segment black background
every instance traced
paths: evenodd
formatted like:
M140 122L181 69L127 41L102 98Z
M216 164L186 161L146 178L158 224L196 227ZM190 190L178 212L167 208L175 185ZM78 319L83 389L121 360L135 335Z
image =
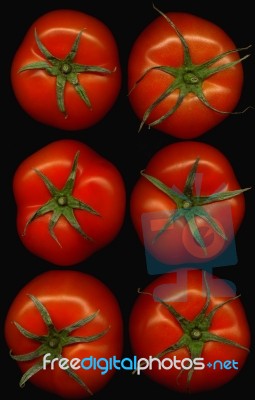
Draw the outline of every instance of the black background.
M152 129L137 133L139 123L130 106L127 94L127 62L130 49L137 36L159 14L153 9L151 1L118 2L110 0L64 1L59 2L40 0L31 3L17 2L14 7L11 2L4 7L8 28L2 36L1 64L3 68L1 75L1 100L2 121L3 159L1 169L2 188L1 201L2 254L5 260L2 264L2 311L1 315L3 322L9 306L20 289L34 277L47 270L60 268L36 257L23 247L19 240L16 230L16 209L12 189L12 181L15 170L25 158L47 144L58 139L71 138L83 141L117 166L125 180L128 200L133 186L138 178L140 170L144 168L154 153L164 146L179 140ZM123 75L122 88L119 96L113 108L101 122L88 130L73 132L68 132L45 126L31 119L19 106L12 91L9 74L12 59L26 32L35 19L47 12L60 7L79 10L95 16L109 27L116 39L119 49ZM137 295L137 288L145 286L156 277L147 274L144 250L138 239L131 223L127 200L127 210L124 224L118 236L113 243L73 269L90 273L102 280L116 295L123 313L125 328L125 339L124 356L131 356L128 335L128 320L131 309ZM215 275L234 281L242 299L252 331L252 350L244 367L235 379L220 389L206 393L208 399L229 397L242 389L251 389L254 372L254 293L252 273L254 266L254 215L255 193L253 189L245 193L247 207L244 220L236 238L238 263L234 266L215 269ZM254 41L255 33L253 13L247 0L229 4L224 12L221 7L222 1L205 2L197 1L172 1L156 0L155 5L164 12L173 11L182 11L189 12L210 20L224 29L239 48L252 44L251 55L243 64L244 72L244 85L241 98L237 108L242 111L247 105L255 105L254 73L255 53ZM254 133L255 110L249 110L245 114L229 116L217 127L195 140L206 142L216 147L224 153L232 165L241 187L254 186L254 147L251 140ZM172 396L177 399L193 398L194 395L180 395L160 386L143 376L137 377L126 371L116 372L114 377L102 391L95 395L95 399L120 398L123 394L165 398ZM10 359L4 339L2 327L2 350L1 365L2 373L9 377L8 396L12 398L26 399L30 398L57 399L57 396L41 391L28 382L23 390L18 385L21 374L15 362ZM195 394L197 400L204 398L205 393Z

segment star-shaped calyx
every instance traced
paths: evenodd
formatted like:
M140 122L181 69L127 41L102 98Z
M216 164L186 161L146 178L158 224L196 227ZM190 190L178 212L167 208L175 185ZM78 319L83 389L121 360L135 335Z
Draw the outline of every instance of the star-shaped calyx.
M72 194L74 188L78 163L79 151L78 151L75 156L70 174L63 188L61 189L56 188L52 182L39 170L35 170L36 174L41 178L51 195L51 199L44 204L30 217L25 226L23 234L25 236L28 225L32 223L36 219L48 213L52 213L49 224L49 232L53 239L61 246L54 232L54 228L61 216L65 217L72 227L87 240L94 240L84 232L76 218L74 212L75 209L80 209L95 215L96 217L101 215L93 208L89 205L74 197Z
M147 125L149 128L157 125L161 123L173 114L180 106L186 96L190 93L194 94L206 107L218 113L225 114L240 114L247 110L234 112L218 110L209 103L203 92L203 82L211 76L215 74L230 68L241 62L247 58L249 54L235 61L226 63L218 66L214 66L215 63L232 53L236 53L250 48L251 46L229 50L201 64L193 64L188 45L182 34L170 18L153 5L153 7L159 14L163 16L176 33L182 45L184 56L183 66L175 67L159 65L148 68L143 74L135 83L129 93L129 95L144 78L148 74L153 70L159 70L172 76L174 80L167 88L146 110L143 116L139 129L140 131L155 108L163 101L175 91L179 91L178 99L173 107L169 109L166 113L156 120Z
M51 54L48 49L44 46L35 29L35 37L36 43L41 53L44 57L45 61L32 62L19 69L19 72L30 70L44 70L48 75L56 78L56 97L59 110L66 116L67 116L64 99L64 92L66 83L69 82L80 97L89 108L91 108L91 103L85 89L79 82L78 75L81 73L87 73L110 74L116 70L110 70L99 66L91 65L84 65L73 62L76 56L83 31L80 31L76 38L70 51L64 59L60 59Z
M38 372L43 369L43 356L49 353L48 360L53 360L54 358L61 359L62 357L62 351L65 346L69 346L81 343L86 343L93 342L99 339L109 331L109 327L102 331L89 336L70 336L71 333L77 329L84 326L94 320L100 311L98 311L62 329L58 330L55 326L48 311L44 305L40 302L38 298L32 295L28 295L39 312L47 328L47 332L46 335L38 335L27 330L14 320L15 326L23 336L29 340L37 342L41 345L36 350L27 354L15 355L10 351L11 357L18 362L24 362L38 359L33 366L28 369L23 375L20 381L20 387L24 387L25 383ZM89 388L83 380L70 368L64 369L65 372L80 385L91 395L93 394Z
M154 294L147 292L139 291L140 294L153 296L154 300L162 304L162 306L166 308L171 316L175 318L176 321L180 326L182 330L182 334L179 340L152 357L162 359L167 355L180 349L185 348L188 350L191 360L201 357L204 347L207 342L216 342L235 347L247 352L251 351L248 348L232 340L222 336L217 335L210 331L210 328L214 317L218 310L222 308L229 303L234 301L240 297L240 295L232 297L223 302L218 304L208 312L208 307L209 309L211 299L210 290L206 277L206 271L203 271L203 278L205 283L206 293L206 298L205 303L200 312L195 316L193 320L190 320L186 318L181 314L170 304L166 302ZM194 367L189 369L187 376L187 391L188 393L194 371ZM135 369L132 373L136 373Z
M181 218L185 219L189 227L191 233L193 237L206 254L207 252L205 243L201 235L196 221L196 217L199 217L205 220L214 231L225 240L228 240L223 230L213 218L205 209L203 206L209 204L230 199L250 189L251 188L240 189L232 191L220 191L207 196L198 196L194 194L194 183L199 162L199 158L197 158L194 163L187 177L183 192L180 192L169 187L158 179L141 171L141 175L176 203L176 209L170 216L167 221L155 236L153 240L154 242L177 220Z

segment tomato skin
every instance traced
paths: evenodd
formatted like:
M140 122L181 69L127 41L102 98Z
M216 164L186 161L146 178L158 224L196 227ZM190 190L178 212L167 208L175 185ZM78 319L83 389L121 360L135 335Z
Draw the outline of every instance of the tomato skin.
M202 282L202 269L181 269L180 270L161 275L152 281L146 288L142 289L135 302L131 311L129 323L130 340L133 352L138 358L153 356L177 342L183 334L179 323L161 303L156 301L148 293L153 294L162 285L161 299L170 304L182 315L191 321L201 310L205 303L205 287ZM220 387L232 380L244 365L248 356L248 351L222 343L209 341L205 344L201 355L204 359L205 364L218 360L234 360L238 362L238 368L223 369L217 368L206 368L194 371L189 388L189 393L193 393L212 390ZM209 331L222 337L230 339L249 349L251 339L250 329L244 308L239 298L219 308L215 314ZM180 370L173 368L167 370L154 368L142 371L152 380L172 390L179 392L187 392L187 371L183 371L180 375ZM211 292L210 303L207 313L217 304L219 304L236 295L233 289L223 280L219 279L207 272L207 278ZM179 360L191 357L186 347L171 353L167 353L163 358L171 358L175 356Z
M196 262L207 261L216 256L226 249L237 232L244 217L245 211L245 201L243 193L230 199L202 206L217 222L221 226L223 226L228 240L222 239L216 243L218 235L214 234L212 241L215 242L215 249L205 255L199 246L193 247L194 238L187 236L189 229L184 218L179 219L153 243L153 237L155 237L155 231L144 228L143 219L148 217L149 222L153 220L150 216L155 214L160 221L167 217L176 210L176 203L141 176L136 183L132 191L130 201L130 215L139 238L146 248L157 260L170 265L177 265L189 262ZM199 162L197 172L197 189L200 196L208 196L221 190L229 191L241 189L231 165L224 155L216 148L205 143L192 141L184 141L168 145L159 150L149 161L145 170L146 174L151 175L163 182L170 188L175 188L182 192L189 172L198 156ZM209 226L197 217L198 226ZM196 254L192 254L192 245ZM161 221L158 231L163 225ZM212 235L212 229L207 233Z
M143 30L134 43L129 56L128 67L128 85L130 93L129 98L131 106L141 121L145 111L162 93L173 81L173 77L159 70L153 70L145 76L133 90L135 83L149 68L161 65L179 68L183 63L183 49L179 38L164 18L160 16L153 21ZM158 125L152 127L180 139L192 139L200 136L217 125L227 117L236 107L240 98L243 84L243 70L241 62L204 80L202 87L204 95L210 104L218 110L226 111L226 114L219 113L208 108L193 94L189 93L184 99L179 108L169 117ZM231 38L219 27L213 23L203 18L188 13L178 12L167 12L166 15L172 20L184 37L189 47L193 64L200 64L208 61L218 55L236 48ZM148 119L147 124L155 121L173 107L177 100L179 92L177 89L155 108ZM234 61L240 59L238 53L232 53L217 62L214 66Z
M39 345L32 340L25 338L18 330L12 322L15 321L31 332L40 335L47 334L46 327L37 309L27 295L32 294L38 298L48 310L55 326L60 330L89 315L100 309L99 314L94 320L72 332L70 336L89 336L104 330L110 326L109 331L99 339L89 343L80 343L67 346L63 348L62 356L70 360L77 357L81 359L92 356L96 358L104 357L108 359L115 355L120 360L123 344L123 325L122 316L117 299L107 286L97 278L82 272L66 270L51 270L37 276L23 287L16 296L10 306L5 321L5 336L7 344L14 354L24 354L35 350ZM88 397L88 393L62 370L55 365L54 371L49 368L36 373L29 381L44 390L52 392L64 398L81 398ZM92 369L85 370L81 368L75 371L83 380L94 394L103 388L114 375L114 368L103 375L99 369ZM37 360L26 362L19 362L19 367L23 373L31 367Z
M36 255L57 265L64 266L74 265L86 259L94 253L108 244L116 237L124 221L126 204L125 184L120 173L114 165L84 143L74 140L67 140L63 139L50 143L25 159L16 170L13 181L13 188L17 209L17 229L19 237L26 248ZM100 215L97 216L83 210L73 210L76 218L83 229L93 240L87 240L71 226L67 220L62 215L56 224L54 231L59 243L51 237L49 230L49 223L52 213L48 213L37 218L28 225L24 234L25 227L29 219L41 205L45 204L51 197L50 193L39 176L35 173L35 169L44 173L58 189L62 189L70 173L72 162L77 151L80 151L78 166L73 192L74 197L92 206Z
M16 52L12 61L11 76L12 85L16 98L23 109L34 119L47 125L66 130L79 130L90 127L98 122L105 116L115 103L121 87L121 70L117 45L111 32L107 26L97 18L75 10L60 9L46 13L33 22ZM90 100L92 108L88 107L79 96L72 85L67 82L64 96L66 107L67 117L58 109L56 97L56 79L48 74L43 70L33 70L18 72L21 67L30 63L44 60L35 40L35 29L42 42L53 55L61 59L65 58L70 51L74 41L79 32L84 30L75 59L76 63L88 65L97 65L115 72L108 74L82 73L78 75L79 82L85 89Z

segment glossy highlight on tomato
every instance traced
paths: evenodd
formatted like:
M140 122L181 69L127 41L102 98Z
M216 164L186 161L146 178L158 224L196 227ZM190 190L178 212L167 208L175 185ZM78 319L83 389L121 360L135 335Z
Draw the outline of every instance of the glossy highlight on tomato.
M217 125L232 113L240 113L236 109L241 95L243 84L243 68L241 62L250 55L245 54L241 59L239 53L249 48L237 48L234 42L223 29L210 21L195 15L183 12L170 12L164 13L153 6L160 15L147 26L136 39L131 49L128 62L128 83L130 104L141 123L139 129L140 131L144 124L180 139L192 139L200 136Z
M69 131L85 129L99 122L110 110L117 99L121 85L121 70L118 50L115 38L109 28L101 21L95 17L76 10L58 9L44 14L33 22L16 52L13 58L11 70L11 81L14 93L21 107L34 119L44 124Z
M167 265L180 265L190 263L204 263L216 258L225 251L232 242L243 220L245 212L245 201L244 192L250 188L242 189L236 178L235 173L228 159L216 148L203 142L183 141L165 146L153 155L134 186L130 200L130 214L135 229L146 250L157 260Z
M140 291L131 311L129 326L130 340L133 352L138 358L143 358L144 362L152 357L154 361L151 368L144 368L141 372L157 383L177 392L188 393L195 393L208 391L216 389L235 379L245 364L249 354L251 335L248 319L240 298L226 281L200 269L180 269L159 276L146 287ZM204 368L197 369L192 367L192 362L196 359L203 363ZM178 362L177 367L170 368L170 361L176 359ZM161 361L165 368L158 368L157 360ZM220 368L225 364L229 368ZM181 362L184 367L180 368Z
M45 391L51 392L63 398L75 399L89 397L103 389L114 376L115 370L111 369L105 374L98 368L61 369L55 361L53 370L48 363L46 369L42 368L42 357L49 352L48 359L64 357L70 361L76 358L80 359L92 357L98 359L102 357L108 359L114 356L120 359L123 349L123 323L121 311L116 297L102 281L88 274L82 272L67 270L50 270L37 276L26 284L17 294L10 305L5 321L5 338L11 352L11 356L17 361L23 375L20 381L20 386L29 393L29 387L26 387L26 382L30 382Z
M84 143L76 140L63 139L52 142L26 158L18 167L13 178L13 187L14 195L17 206L17 231L21 241L29 251L41 258L59 266L70 266L83 261L113 241L121 229L124 220L126 207L126 193L124 181L118 169L113 164Z

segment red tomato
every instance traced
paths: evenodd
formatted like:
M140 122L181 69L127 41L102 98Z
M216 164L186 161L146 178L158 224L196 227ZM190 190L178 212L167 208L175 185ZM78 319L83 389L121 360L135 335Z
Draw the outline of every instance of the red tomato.
M75 271L55 271L51 270L39 275L23 287L12 302L8 311L5 322L5 337L8 345L11 350L11 355L15 357L23 374L29 370L34 373L28 380L34 384L44 390L52 392L64 398L84 398L102 389L113 377L114 369L110 369L105 373L99 368L90 368L84 369L81 362L76 364L80 368L70 371L77 376L70 376L69 371L58 366L58 361L54 364L46 363L37 372L32 368L41 362L45 354L49 353L47 360L64 357L68 360L68 367L74 358L80 359L92 357L96 361L101 358L109 359L114 356L121 358L123 342L123 326L122 317L118 303L114 295L106 285L96 278L87 274ZM44 343L42 352L38 355L37 353L28 360L23 361L17 356L38 351L40 343ZM19 385L24 385L28 377L24 374ZM26 335L27 331L31 332L33 337ZM84 365L89 366L88 360Z
M75 140L60 140L51 143L37 151L22 162L17 169L14 176L13 186L14 194L17 205L17 228L20 239L27 249L38 256L55 264L63 266L69 266L80 262L108 244L116 237L124 221L126 200L124 182L117 168L110 162L83 143Z
M205 262L213 259L223 253L231 243L244 217L245 209L245 202L243 191L248 189L241 189L231 165L224 155L217 149L210 145L200 142L185 141L167 145L156 153L151 159L133 189L131 194L130 207L131 217L135 228L141 241L145 247L157 260L170 265L177 265L192 262Z
M233 379L244 365L249 353L250 339L250 330L245 311L239 298L235 294L230 285L207 272L197 269L181 270L161 275L140 292L131 312L129 324L130 338L133 351L138 359L145 358L138 366L137 373L145 373L153 380L175 391L192 393L210 390L220 387ZM149 364L150 358L155 360Z
M169 12L165 14L155 8L161 15L148 25L137 38L130 52L128 64L128 82L130 103L135 113L142 122L140 128L145 124L178 138L187 139L198 137L218 124L234 110L239 101L243 84L243 70L238 52L245 49L237 49L230 37L220 27L205 19L185 12Z
M67 130L77 130L90 127L102 119L112 107L116 100L120 90L121 82L121 71L118 51L115 39L107 26L97 18L75 10L62 9L49 12L41 16L31 25L13 59L11 73L11 80L14 92L22 108L34 119L48 125Z

